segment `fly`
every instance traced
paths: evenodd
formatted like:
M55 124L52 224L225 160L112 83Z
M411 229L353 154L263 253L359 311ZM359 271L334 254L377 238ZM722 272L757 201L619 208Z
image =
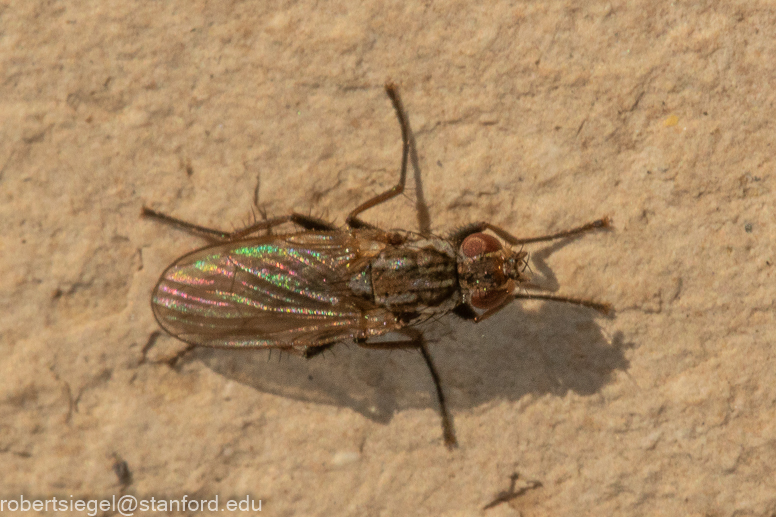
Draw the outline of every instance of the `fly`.
M165 270L154 289L151 304L156 320L165 331L190 345L223 348L279 349L310 358L340 342L352 341L362 347L387 349L418 348L428 367L435 386L442 420L444 442L450 449L457 444L437 372L421 332L412 326L448 312L476 323L490 317L516 299L536 299L566 302L609 313L610 304L535 292L525 272L528 254L510 247L563 238L610 226L608 217L565 231L535 238L518 238L488 222L472 223L452 232L445 238L422 232L381 229L361 219L360 214L403 193L412 143L408 120L395 84L385 86L401 127L403 146L399 181L395 186L356 207L348 216L343 229L320 219L296 213L260 221L230 233L195 225L143 207L143 215L207 238L212 244L182 256ZM273 234L271 228L290 222L303 229L293 233ZM404 335L403 339L376 342L372 338L390 333Z

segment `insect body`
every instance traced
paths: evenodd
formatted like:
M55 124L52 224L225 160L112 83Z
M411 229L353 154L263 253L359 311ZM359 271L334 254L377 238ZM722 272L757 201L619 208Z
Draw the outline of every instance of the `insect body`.
M517 239L499 227L484 222L468 225L443 238L426 232L384 231L358 218L360 213L400 194L404 188L411 139L408 122L395 86L388 84L385 89L393 103L401 126L404 145L399 184L354 209L347 218L347 228L341 229L319 219L298 214L261 221L230 234L188 223L144 207L143 214L211 239L216 243L181 257L163 273L152 294L152 308L157 321L168 333L192 345L229 348L276 348L310 357L342 341L354 341L361 346L375 348L419 348L430 370L439 400L446 445L456 445L439 378L420 332L411 326L441 314L451 313L476 322L489 317L516 298L535 298L569 302L607 312L608 305L590 301L526 291L527 253L502 245L502 240L511 246L560 238L608 226L607 218L564 232L530 239ZM275 235L265 231L289 221L303 228L302 232ZM373 341L369 339L389 333L402 334L405 338L393 341Z
M165 272L154 291L152 306L158 321L171 334L191 344L219 347L275 347L308 356L320 351L320 347L347 340L363 340L405 327L442 312L450 312L461 300L456 274L456 254L447 241L426 239L404 232L388 233L370 229L353 229L340 231L311 231L282 235L269 235L211 246L182 257Z

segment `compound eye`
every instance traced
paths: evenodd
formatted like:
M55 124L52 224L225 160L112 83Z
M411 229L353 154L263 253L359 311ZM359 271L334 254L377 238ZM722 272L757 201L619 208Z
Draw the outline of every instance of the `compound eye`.
M493 236L483 233L475 233L465 238L460 247L460 250L463 255L469 258L475 258L481 255L497 251L503 248L502 247L501 243Z
M509 292L505 290L491 290L487 291L481 291L473 293L470 299L470 303L474 308L486 310L497 307L502 303L509 294Z

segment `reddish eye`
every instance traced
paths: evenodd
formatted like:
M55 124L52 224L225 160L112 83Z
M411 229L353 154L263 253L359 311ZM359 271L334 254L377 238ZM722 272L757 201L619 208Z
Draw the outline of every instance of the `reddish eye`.
M496 307L502 303L509 293L507 290L490 290L488 291L484 291L476 292L471 296L470 303L474 308L486 310Z
M460 247L460 250L463 255L469 258L474 258L486 253L494 252L502 249L500 242L493 236L483 233L475 233L465 238Z

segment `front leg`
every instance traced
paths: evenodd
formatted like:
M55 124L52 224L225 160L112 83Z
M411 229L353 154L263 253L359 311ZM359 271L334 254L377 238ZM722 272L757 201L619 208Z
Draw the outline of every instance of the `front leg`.
M609 217L603 218L578 227L548 235L529 238L517 238L505 230L497 226L487 222L479 222L466 225L455 231L449 237L456 247L460 246L464 239L472 234L489 230L509 244L513 246L537 242L549 241L572 236L601 228L609 228L611 224Z

